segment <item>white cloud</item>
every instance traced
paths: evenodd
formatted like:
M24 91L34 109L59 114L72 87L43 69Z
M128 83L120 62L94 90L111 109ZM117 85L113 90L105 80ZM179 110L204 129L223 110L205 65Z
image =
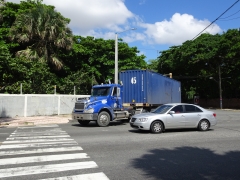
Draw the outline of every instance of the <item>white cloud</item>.
M146 24L142 23L139 25L146 29L145 33L148 38L148 43L153 44L164 44L175 45L179 45L187 40L191 40L192 39L199 33L208 26L211 22L207 20L201 20L195 19L192 15L175 13L170 20L170 21L165 20L160 22L156 22L155 24ZM221 32L221 30L219 26L215 24L214 24L205 31L211 34L215 34Z
M117 32L123 30L119 27L128 24L128 19L134 18L134 14L128 10L124 3L124 0L103 0L99 1L95 0L43 0L43 4L51 5L55 6L57 11L61 13L65 17L71 19L70 26L74 33L75 34L87 35L91 35L95 33L95 30L100 29L106 29L113 32ZM21 0L7 0L18 4Z
M55 6L57 11L61 13L65 17L71 19L70 25L69 25L75 35L87 36L87 35L96 37L94 38L115 39L115 32L121 32L127 29L136 28L138 29L135 31L129 31L121 34L118 38L122 38L126 42L131 42L138 41L145 45L150 44L157 44L178 45L193 38L206 27L211 23L207 20L199 20L188 14L183 14L175 13L170 20L165 20L152 24L144 22L140 17L132 13L125 5L123 0L43 0L43 3L46 4ZM214 24L205 31L211 34L215 34L221 32L220 26ZM21 0L7 0L18 4ZM146 2L146 0L140 0L140 4Z

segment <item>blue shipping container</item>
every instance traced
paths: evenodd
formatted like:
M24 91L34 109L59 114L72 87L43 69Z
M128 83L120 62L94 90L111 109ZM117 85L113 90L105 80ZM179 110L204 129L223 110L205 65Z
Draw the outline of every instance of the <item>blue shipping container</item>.
M181 84L180 82L170 78L164 76L158 73L147 70L126 70L128 71L124 71L120 72L120 81L122 81L123 85L123 103L131 103L135 102L136 103L156 105L168 103L176 103L181 102Z

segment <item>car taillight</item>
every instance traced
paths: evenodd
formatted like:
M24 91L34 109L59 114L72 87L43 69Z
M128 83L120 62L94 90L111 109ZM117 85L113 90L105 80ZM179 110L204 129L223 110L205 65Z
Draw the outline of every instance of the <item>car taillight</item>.
M213 113L213 116L216 117L216 113Z

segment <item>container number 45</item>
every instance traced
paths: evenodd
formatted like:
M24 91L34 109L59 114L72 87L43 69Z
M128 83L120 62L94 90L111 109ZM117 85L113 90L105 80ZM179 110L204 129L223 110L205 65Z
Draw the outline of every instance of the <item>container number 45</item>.
M136 77L132 77L131 79L131 83L134 84L136 84Z

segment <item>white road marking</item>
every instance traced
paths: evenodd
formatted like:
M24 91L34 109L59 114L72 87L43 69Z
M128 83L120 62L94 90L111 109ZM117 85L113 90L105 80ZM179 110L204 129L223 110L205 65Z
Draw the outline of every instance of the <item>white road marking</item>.
M78 146L68 147L54 148L40 149L24 150L8 151L0 151L0 156L12 155L27 154L43 153L56 152L62 152L71 151L75 151L84 150L80 147Z
M26 140L12 141L5 141L1 144L8 144L23 143L33 143L44 142L48 142L57 141L55 142L62 141L73 141L73 139L67 138L58 138L54 139L35 139L31 140L30 138L30 140Z
M19 176L26 175L38 174L45 173L59 172L64 171L75 170L91 168L98 168L98 165L93 161L89 161L85 162L80 162L70 163L58 164L46 165L36 166L20 167L14 168L0 169L0 178L7 177Z
M28 157L12 158L5 159L1 159L0 164L1 165L18 164L41 162L58 161L63 160L78 159L91 158L85 153L76 153L74 154L69 154L53 155L35 156Z
M109 180L109 178L103 173L101 172L99 173L85 174L72 176L60 177L45 179L40 179L43 180Z
M64 131L59 132L55 131L57 132L27 132L17 133L13 133L9 136L11 137L15 137L28 136L36 136L43 135L41 136L46 135L44 136L51 135L66 135L68 134Z
M58 125L54 124L50 125L44 125L30 126L24 126L20 127L22 126L18 127L18 129L28 129L37 128L50 127L60 127Z
M79 144L75 141L68 141L62 142L63 141L59 142L55 142L43 143L38 143L24 144L8 145L2 145L1 144L0 149L5 149L18 148L22 148L37 147L41 147L52 146L56 145L55 146L58 144L72 144L76 145Z
M31 136L27 137L29 136L25 137L12 137L5 139L9 141L16 140L31 139L43 139L47 138L45 139L54 138L62 138L71 137L68 135L61 135L57 136Z

